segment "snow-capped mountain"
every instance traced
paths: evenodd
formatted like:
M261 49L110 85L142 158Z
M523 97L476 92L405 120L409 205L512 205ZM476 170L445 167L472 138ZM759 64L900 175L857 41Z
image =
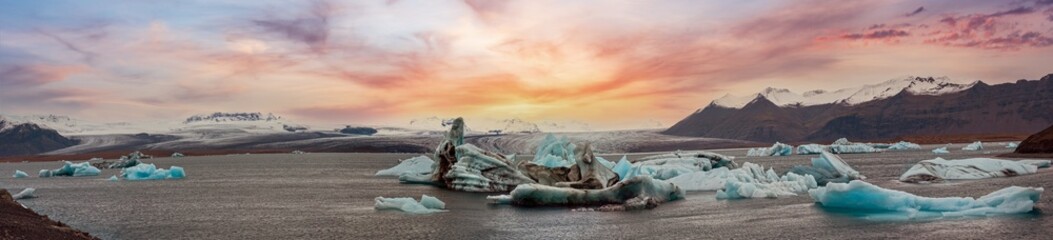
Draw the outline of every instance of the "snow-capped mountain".
M13 122L4 116L0 116L0 156L32 155L67 147L77 144L77 141L64 137L56 131L52 129L42 127L37 124L30 122Z
M201 122L222 122L245 121L279 121L281 118L271 113L264 115L258 112L252 113L246 113L236 112L232 113L218 112L210 114L200 114L189 117L183 122L187 124Z
M60 134L68 136L77 135L135 133L150 131L156 131L161 128L155 129L149 129L143 126L125 122L105 123L100 123L71 117L62 115L45 114L39 115L26 115L22 116L16 115L5 115L7 121L13 123L32 123L44 128L56 130Z
M737 96L729 94L715 100L710 104L729 108L740 109L759 97L763 97L780 107L795 106L810 106L833 103L853 105L876 100L886 99L902 92L907 92L917 95L939 95L963 91L975 86L979 81L966 84L953 83L946 77L921 77L910 76L894 79L879 83L851 88L846 88L833 91L819 90L809 91L799 95L787 89L769 87L758 93L744 96Z

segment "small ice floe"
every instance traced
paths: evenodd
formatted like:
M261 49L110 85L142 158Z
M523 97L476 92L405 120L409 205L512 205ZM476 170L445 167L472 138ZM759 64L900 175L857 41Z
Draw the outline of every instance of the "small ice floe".
M888 149L893 150L918 150L922 148L919 144L917 144L905 141L900 141L888 147Z
M637 176L602 189L591 190L549 186L540 184L525 184L517 186L509 195L500 195L486 197L496 204L508 204L520 206L586 206L597 207L608 210L625 210L648 209L654 208L661 203L682 199L684 195L683 190L671 183L653 178L649 176Z
M770 147L766 148L752 148L748 151L747 156L788 156L792 154L793 148L792 146L778 142L777 142Z
M445 203L434 197L426 195L422 195L421 199L419 202L409 197L395 198L376 197L374 208L377 210L397 210L408 213L415 214L425 214L430 213L445 212Z
M1005 177L1030 174L1036 173L1039 166L1049 166L1050 160L1040 160L1016 161L988 158L973 158L957 160L947 160L940 158L922 161L916 164L900 176L899 180L903 182L921 183L924 182L934 182L946 180L980 179L998 177Z
M942 147L934 149L931 151L935 154L949 154L947 147Z
M822 145L818 144L805 144L803 145L799 145L797 148L797 154L800 155L810 155L819 154L825 151L829 151L829 147L827 146Z
M184 157L185 155L181 153L177 152L175 152L170 156L173 158L177 158Z
M983 143L980 141L976 141L962 148L962 150L971 151L976 151L983 150Z
M433 171L432 167L435 161L424 155L420 156L414 157L409 159L401 160L399 164L391 168L380 170L375 173L375 176L400 176L404 174L414 174L418 175L431 173Z
M108 180L108 181L115 182L119 181L119 179L116 175L112 175Z
M93 166L89 162L73 163L68 161L64 161L64 165L60 168L52 170L44 169L39 172L39 177L44 178L56 176L72 176L76 177L81 176L98 176L101 172L99 169Z
M885 189L863 181L852 181L848 183L831 183L824 187L809 190L810 196L824 208L835 209L841 212L868 219L879 220L898 220L973 217L1024 213L1031 212L1040 198L1043 188L1023 187L1013 186L1002 189L976 199L969 197L951 197L937 198L923 197L896 190Z
M33 188L25 188L24 190L12 196L15 200L24 199L35 198L35 189Z
M124 178L128 180L152 180L175 179L181 179L185 177L185 173L183 167L173 166L170 169L158 168L153 164L144 163L135 166L123 169L121 175Z
M15 172L13 176L11 177L16 178L24 178L28 177L28 174L20 170L15 170Z
M299 150L295 150L290 153L292 154L298 154L296 155L302 154L306 154L306 152Z
M1018 147L1019 146L1019 142L1010 142L1006 144L1006 148L1009 149L1014 149Z

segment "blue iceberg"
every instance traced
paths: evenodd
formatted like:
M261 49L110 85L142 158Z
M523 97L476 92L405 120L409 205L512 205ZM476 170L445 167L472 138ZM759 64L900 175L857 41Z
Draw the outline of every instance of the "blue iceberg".
M914 165L908 170L900 176L899 180L903 182L910 182L914 183L933 182L947 180L982 179L986 178L1015 176L1035 173L1043 163L1048 164L1049 160L1038 160L1026 162L987 158L973 158L957 160L947 160L940 158L925 160Z
M434 161L427 156L422 155L408 159L401 160L399 164L391 168L380 170L375 173L375 176L399 176L405 174L426 174L432 172Z
M56 176L72 176L76 177L83 176L98 176L101 172L99 169L93 166L88 162L74 163L68 161L64 161L63 167L56 169L52 170L48 170L44 169L39 172L39 177L44 178Z
M153 180L176 179L181 179L185 177L185 170L181 167L173 166L169 169L158 168L153 164L143 163L132 167L124 168L121 173L122 177L128 180Z
M13 176L11 177L16 178L24 178L28 177L28 174L20 170L15 170L15 172Z
M575 145L569 142L569 141L566 137L558 138L551 134L547 134L543 140L539 144L533 160L535 164L551 168L562 167L569 167L576 163L575 154Z
M396 210L413 214L425 214L430 213L445 212L445 203L436 198L426 195L422 195L420 202L408 197L398 198L390 198L378 197L374 199L375 201L374 208L377 210Z
M893 220L949 218L972 216L982 216L1025 213L1032 211L1035 205L1039 201L1043 188L1020 187L1014 186L1002 189L976 199L969 197L953 197L937 198L921 197L905 192L881 188L863 181L852 181L848 183L832 183L824 187L809 190L810 196L825 208L836 209L854 214L867 219L884 220Z
M848 182L852 180L859 180L867 178L861 174L850 166L842 159L836 155L828 152L824 152L817 158L811 158L811 166L804 166L798 165L791 168L790 172L800 175L809 175L815 178L818 185L823 186L830 182Z

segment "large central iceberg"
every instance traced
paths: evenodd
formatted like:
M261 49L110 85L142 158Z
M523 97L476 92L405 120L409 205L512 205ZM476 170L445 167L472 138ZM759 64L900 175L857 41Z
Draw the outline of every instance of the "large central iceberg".
M973 158L957 160L947 160L939 158L922 161L916 164L900 176L899 180L903 182L910 182L914 183L923 182L932 182L944 180L978 179L1013 176L1036 173L1039 166L1048 166L1050 160L1016 161L988 158Z
M976 199L969 197L955 197L937 198L921 197L905 192L881 188L863 181L852 181L848 183L833 183L809 191L810 196L825 208L837 209L869 219L885 220L906 219L915 219L993 215L1025 213L1032 211L1035 205L1039 200L1044 188L1019 187L1015 186L1002 189Z

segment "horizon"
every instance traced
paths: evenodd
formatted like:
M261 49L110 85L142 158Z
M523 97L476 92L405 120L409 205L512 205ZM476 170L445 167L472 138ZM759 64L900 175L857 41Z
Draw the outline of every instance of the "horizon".
M597 130L637 129L657 121L665 128L724 94L749 95L768 87L785 88L797 93L818 89L833 90L876 83L905 76L948 76L955 84L980 80L991 85L1025 79L1035 80L1052 72L1044 61L1053 51L1053 1L860 1L831 3L758 1L737 4L708 2L583 2L513 1L500 3L477 1L370 1L343 3L326 1L208 2L183 1L171 2L109 1L105 4L70 1L40 1L9 3L0 13L0 96L0 113L16 115L55 114L102 122L149 122L214 112L268 112L309 124L338 124L396 126L418 118L517 119L533 122L582 122Z

